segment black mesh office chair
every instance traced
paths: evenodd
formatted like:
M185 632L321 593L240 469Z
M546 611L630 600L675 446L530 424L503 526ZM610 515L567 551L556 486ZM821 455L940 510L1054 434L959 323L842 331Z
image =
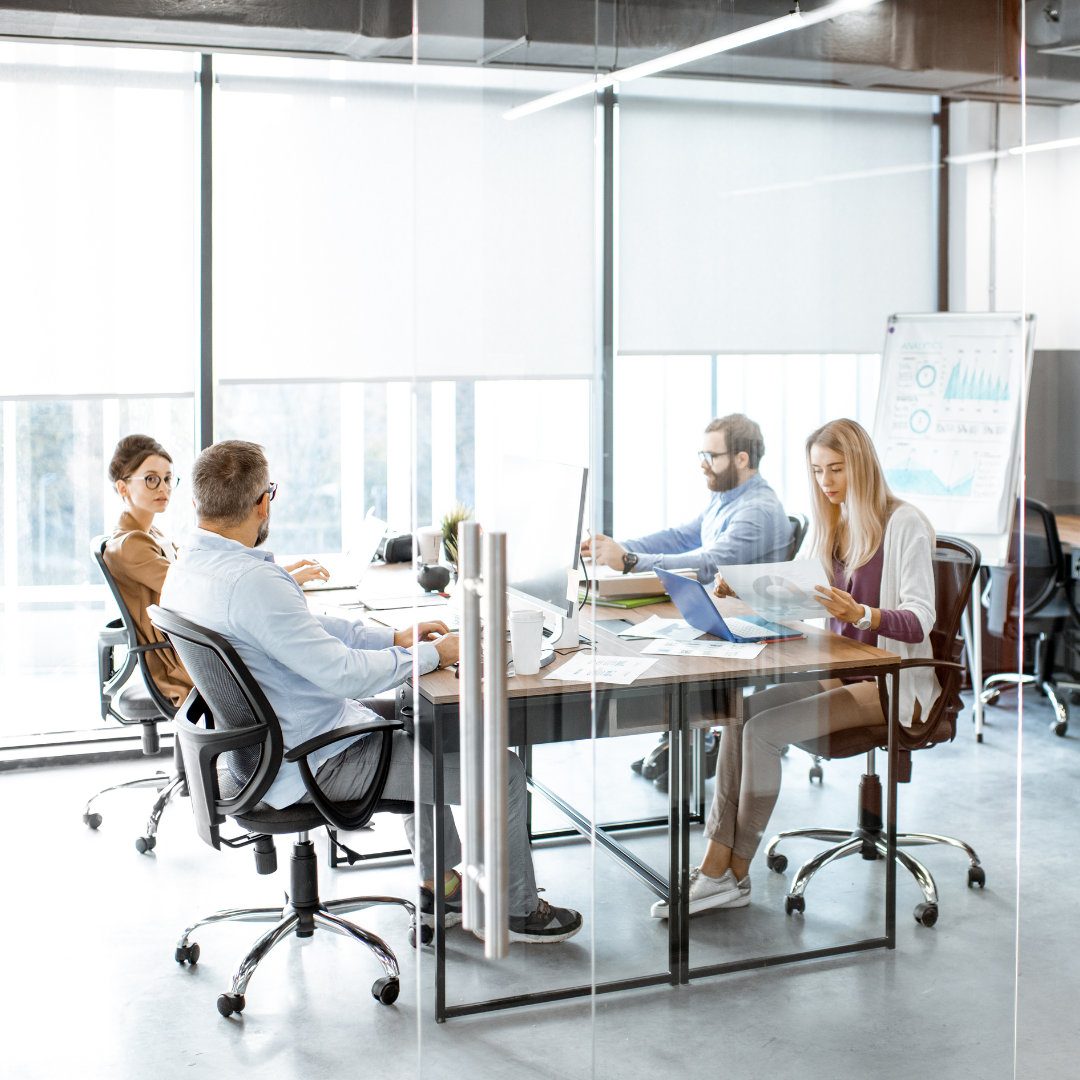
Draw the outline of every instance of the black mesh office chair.
M167 642L143 643L139 641L136 624L104 559L104 553L109 537L100 535L92 541L92 555L120 611L120 618L110 621L99 634L97 647L101 716L106 722L110 717L125 725L141 725L143 755L154 756L160 752L159 723L170 723L177 709L156 685L147 666L147 652L172 648ZM147 853L157 845L156 833L165 809L174 797L186 794L185 777L178 747L174 746L174 767L171 776L161 772L113 785L95 793L84 806L83 821L93 830L102 824L102 815L92 808L97 799L110 791L151 786L159 789L150 813L145 833L135 840L137 851ZM124 653L123 662L118 666L118 655ZM141 678L132 679L137 667Z
M931 631L932 659L902 661L901 668L934 667L941 692L926 716L910 728L901 726L898 736L900 749L899 780L907 783L911 777L911 753L955 738L957 716L962 706L958 690L964 667L959 661L963 642L959 634L961 619L981 562L978 550L960 539L938 536L934 560L937 618ZM781 841L795 836L830 842L834 845L803 864L795 876L785 902L787 914L805 911L805 890L815 873L829 863L857 853L869 861L886 857L887 845L882 816L882 789L874 764L875 749L887 746L888 729L884 719L880 724L841 731L797 745L824 758L842 758L866 754L866 769L859 786L858 825L852 830L806 828L781 832L770 840L765 851L767 866L780 874L787 868L787 858L775 850ZM914 876L923 893L923 901L914 908L914 916L923 926L932 926L938 918L937 888L928 869L900 848L928 844L946 844L963 850L969 858L968 885L985 885L985 873L974 850L962 840L930 833L902 833L897 836L896 860ZM884 691L882 703L885 717L890 714Z
M284 907L233 908L204 917L185 929L174 952L177 963L196 964L201 948L190 937L199 926L226 921L275 922L251 947L235 972L229 991L219 996L216 1007L224 1017L244 1011L246 987L261 960L287 936L311 937L317 929L331 930L365 945L378 958L384 973L372 986L373 997L389 1006L399 993L399 968L395 955L383 940L340 915L376 904L396 904L406 909L412 921L410 933L415 942L416 926L415 905L406 899L387 896L369 896L327 901L319 898L316 855L308 831L329 825L346 830L362 828L376 810L411 814L414 804L380 799L387 773L392 732L403 725L399 719L377 717L326 733L285 752L279 720L262 691L234 649L223 637L157 605L148 609L154 625L170 639L196 686L175 717L176 731L187 769L190 794L198 835L213 848L254 846L257 873L270 874L278 869L273 834L298 833L292 849L289 892ZM382 732L383 750L371 789L362 800L338 803L329 801L317 786L306 758L313 751L359 734ZM261 803L283 761L297 763L311 802L299 802L279 810ZM226 838L219 831L227 816L245 831L240 837ZM430 940L430 928L421 928L421 940Z
M787 559L792 560L796 557L805 539L809 525L809 521L806 515L800 514L789 514L788 519L792 529L792 534L787 554Z
M1034 499L1026 499L1023 526L1023 585L1020 597L1021 515L1016 515L1006 565L989 567L989 580L983 595L989 633L1008 642L1017 643L1019 619L1022 608L1025 639L1034 639L1033 673L998 673L984 680L981 697L984 704L994 704L1007 686L1033 685L1050 703L1054 713L1049 728L1055 735L1064 736L1068 726L1067 708L1059 693L1062 688L1075 692L1080 690L1080 683L1054 679L1056 645L1067 625L1080 626L1080 616L1072 595L1072 586L1063 555L1054 514L1048 507Z

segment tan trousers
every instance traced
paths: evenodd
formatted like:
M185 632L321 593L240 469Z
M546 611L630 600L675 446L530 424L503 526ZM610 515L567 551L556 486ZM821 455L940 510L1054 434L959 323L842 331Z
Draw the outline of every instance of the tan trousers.
M746 720L723 727L714 795L705 829L705 837L732 850L737 858L749 860L756 854L779 794L782 774L780 757L784 747L848 728L881 722L882 714L876 680L844 685L838 680L783 684L755 693L746 700Z

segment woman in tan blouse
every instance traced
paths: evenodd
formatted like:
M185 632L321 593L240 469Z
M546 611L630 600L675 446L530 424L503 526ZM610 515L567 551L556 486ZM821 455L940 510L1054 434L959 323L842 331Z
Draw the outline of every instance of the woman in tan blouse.
M176 547L153 523L156 515L166 510L179 478L174 476L171 456L157 441L146 435L132 434L118 442L109 469L109 476L125 506L104 552L105 561L136 624L139 640L145 644L165 640L153 626L146 613L147 606L158 603L166 573L176 556ZM147 652L148 667L156 685L178 708L192 688L191 680L171 648ZM306 580L326 579L328 573L320 564L306 559L285 568L300 585Z

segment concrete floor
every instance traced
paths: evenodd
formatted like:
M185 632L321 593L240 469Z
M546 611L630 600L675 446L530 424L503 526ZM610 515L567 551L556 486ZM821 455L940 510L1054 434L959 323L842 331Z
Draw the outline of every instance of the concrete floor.
M258 878L249 850L214 852L197 841L185 802L167 812L153 855L138 855L132 842L142 831L149 792L117 792L102 802L103 826L94 834L81 823L82 802L94 789L131 776L139 762L0 773L0 813L9 826L3 897L5 1003L0 1018L3 1072L11 1077L161 1078L250 1074L264 1080L359 1075L384 1078L649 1078L685 1072L746 1078L869 1077L1057 1078L1077 1075L1080 1037L1072 1006L1080 990L1075 958L1080 937L1067 906L1075 871L1066 861L1080 775L1080 720L1064 740L1048 734L1046 710L1031 696L1024 711L1022 848L1017 860L1017 716L1014 708L993 708L984 744L977 745L966 724L956 742L916 756L914 783L901 789L900 826L961 835L977 848L988 873L986 890L967 889L964 856L948 848L920 849L942 895L939 923L927 930L910 917L920 893L906 874L899 877L898 949L709 978L678 989L662 987L436 1023L431 1019L431 950L412 951L399 909L364 911L357 920L388 939L402 963L402 996L391 1009L373 1002L368 989L380 970L365 949L333 934L286 941L258 968L242 1019L224 1020L214 1007L237 962L262 928L248 923L202 928L199 966L183 969L172 960L175 941L188 923L219 908L278 903L286 883L287 844L279 843L280 871ZM647 915L652 896L602 853L575 842L537 845L538 878L553 902L582 908L587 928L562 947L514 946L508 963L483 965L481 945L458 928L449 932L450 1000L661 970L666 954L665 930ZM883 866L852 859L828 868L810 888L805 917L786 917L782 908L788 880L754 863L752 906L692 920L692 963L719 962L860 937L880 927ZM826 763L823 787L806 781L807 757L793 750L786 759L784 789L773 822L776 827L850 824L860 761ZM653 739L641 736L597 745L601 817L661 811L664 799L626 767ZM332 870L320 867L323 898L375 892L409 893L410 866ZM586 809L591 802L592 751L578 744L538 753L538 774L553 777ZM666 862L666 837L655 832L637 836L630 845L660 867ZM401 823L386 816L365 839L399 847ZM788 848L792 867L821 846L805 840Z

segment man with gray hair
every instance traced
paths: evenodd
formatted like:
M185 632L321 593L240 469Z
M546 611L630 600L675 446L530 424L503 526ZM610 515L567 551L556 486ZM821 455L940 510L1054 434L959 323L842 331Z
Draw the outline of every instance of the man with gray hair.
M285 751L312 738L378 714L393 716L393 701L364 699L399 686L411 678L414 662L421 674L457 662L458 640L441 621L430 621L402 631L309 612L303 591L262 547L269 534L270 505L277 491L260 445L230 439L203 450L191 470L197 526L182 547L162 586L160 605L222 635L233 645L268 699L280 721ZM553 942L565 940L581 929L581 915L570 909L554 907L538 897L528 837L525 773L520 760L508 751L508 850L510 865L510 941ZM401 730L394 732L383 798L413 802L413 756L420 755L422 812L406 818L406 830L421 871L421 910L427 922L434 918L431 756ZM313 752L307 759L320 789L333 801L360 800L376 780L383 737L360 735ZM309 799L297 764L284 762L263 799L278 809ZM452 869L440 885L446 898L447 926L461 921L460 876ZM460 844L449 807L444 807L445 866L460 861ZM447 802L459 802L460 778L457 755L447 755L444 777Z

